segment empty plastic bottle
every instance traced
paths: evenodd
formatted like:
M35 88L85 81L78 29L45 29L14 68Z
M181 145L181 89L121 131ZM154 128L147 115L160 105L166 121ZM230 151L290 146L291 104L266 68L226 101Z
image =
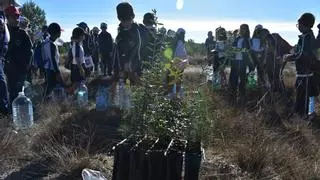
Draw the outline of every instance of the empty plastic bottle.
M309 110L308 114L310 115L315 112L315 100L314 96L313 96L309 98Z
M59 102L64 102L66 98L66 94L65 90L61 85L57 85L53 90L52 93L53 101L56 102L61 103Z
M87 105L88 103L88 90L84 82L81 82L81 83L77 92L77 100L79 107L83 107Z
M96 110L99 111L103 111L107 109L108 105L108 92L106 88L107 87L99 87L99 88L96 95Z
M33 106L31 100L27 97L26 97L24 92L19 92L19 93L18 97L16 97L12 104L13 120L14 125L17 130L26 129L30 128L33 124Z
M257 81L256 74L254 73L250 73L248 76L248 86L247 84L248 88L255 88L256 86Z
M90 169L83 169L82 174L82 179L85 180L107 180L102 174L101 172L92 170Z

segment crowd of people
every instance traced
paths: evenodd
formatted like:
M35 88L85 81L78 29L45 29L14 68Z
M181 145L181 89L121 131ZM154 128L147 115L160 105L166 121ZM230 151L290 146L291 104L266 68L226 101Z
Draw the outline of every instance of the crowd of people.
M214 38L212 31L208 32L208 37L205 43L207 54L213 67L215 74L219 74L223 86L230 86L232 94L230 99L234 101L239 97L241 104L246 102L247 68L251 74L257 68L258 80L258 85L266 85L264 74L268 65L267 57L274 56L276 60L295 61L297 73L296 88L296 103L295 112L302 117L309 116L308 108L309 98L319 95L319 75L317 58L319 61L320 33L316 40L312 30L316 19L311 13L305 13L299 18L297 26L301 34L292 54L281 50L274 35L261 25L256 26L251 38L248 24L242 24L229 38L226 30L222 26L216 29ZM140 84L140 78L146 66L144 61L151 63L154 59L150 45L155 44L158 34L156 27L156 18L154 13L145 13L143 24L139 24L134 21L135 15L133 8L129 3L123 2L116 7L117 15L120 22L117 36L114 40L108 30L107 23L101 23L100 28L94 27L90 30L86 22L81 22L73 29L68 56L65 63L65 67L71 70L71 78L72 86L76 87L100 68L104 76L108 76L116 80L120 78L130 80L130 84L135 85ZM4 10L4 14L0 18L0 88L1 92L0 99L0 113L9 115L11 111L11 104L21 90L26 80L32 81L32 74L35 70L45 77L45 90L44 97L49 99L53 89L58 85L65 86L59 67L60 61L59 49L55 41L60 38L62 30L59 24L55 23L42 27L40 39L35 40L28 30L29 20L22 16L17 6L11 5ZM180 27L175 34L175 40L172 44L172 64L181 63L178 59L183 60L188 58L185 43L185 37L186 31ZM231 59L226 56L226 46L232 46L235 53ZM230 77L228 83L225 71L228 61L231 68ZM180 88L182 79L174 83ZM168 79L172 69L168 68ZM277 79L273 75L268 79ZM271 89L276 91L276 85ZM168 92L173 87L168 86ZM232 43L228 44L231 38ZM320 32L320 24L318 27ZM275 70L273 66L273 74Z
M28 31L29 20L22 16L19 10L15 5L11 5L5 9L3 15L0 19L1 42L0 49L0 88L1 92L0 101L0 113L6 115L11 113L11 104L18 94L23 88L25 81L32 82L32 75L36 74L45 79L45 88L43 98L49 101L53 90L57 85L71 89L77 86L95 73L100 69L104 76L119 80L121 77L125 81L128 79L131 85L135 85L139 84L143 69L150 67L150 63L155 59L152 50L158 35L156 27L156 18L154 12L149 12L144 15L143 24L139 24L134 21L135 15L133 8L130 4L125 2L119 4L116 8L118 18L120 22L117 36L114 40L111 35L107 30L108 27L106 23L101 23L100 28L94 27L90 30L86 22L80 22L73 30L68 55L65 61L65 67L71 71L71 79L72 85L66 85L61 75L60 60L61 59L57 42L63 32L63 30L58 23L53 23L43 26L40 34L36 34L37 38ZM184 38L185 30L180 28L177 33L179 40L176 41L175 52L171 58L177 57L186 58L187 56L184 44ZM145 65L142 61L149 62L149 66Z
M279 65L289 61L294 61L296 66L296 81L295 85L296 89L295 112L302 118L307 118L314 117L315 112L309 112L309 101L310 97L314 97L319 95L320 80L319 75L320 49L320 24L317 26L319 33L316 39L312 30L315 23L315 17L310 13L304 13L298 20L297 28L301 33L298 42L296 46L284 49L283 44L279 43L279 35L270 32L260 24L255 27L252 38L247 24L242 24L239 29L234 31L231 38L232 43L231 45L234 51L235 55L227 61L225 53L228 45L227 36L227 32L224 28L220 27L216 29L216 38L214 38L212 31L208 32L208 37L205 42L209 63L213 64L213 68L217 78L221 78L221 85L227 85L225 70L227 62L231 67L229 82L229 86L231 90L231 94L230 101L234 103L238 97L240 105L246 103L246 90L247 76L256 70L258 79L258 87L264 86L269 82L271 91L279 91L279 87L280 82L279 77L280 69ZM265 76L265 71L269 79L267 82ZM272 61L268 61L268 57L272 59ZM271 69L271 73L267 72Z

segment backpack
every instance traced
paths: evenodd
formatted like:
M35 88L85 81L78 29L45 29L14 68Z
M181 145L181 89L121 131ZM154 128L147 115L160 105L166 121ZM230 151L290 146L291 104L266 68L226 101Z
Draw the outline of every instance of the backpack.
M39 68L44 68L45 64L46 64L44 59L43 52L43 46L44 42L39 43L36 47L35 47L33 59L34 61L34 65Z
M66 69L72 70L71 69L71 68L73 57L72 48L73 47L69 48L66 60L65 61L65 65L64 65Z

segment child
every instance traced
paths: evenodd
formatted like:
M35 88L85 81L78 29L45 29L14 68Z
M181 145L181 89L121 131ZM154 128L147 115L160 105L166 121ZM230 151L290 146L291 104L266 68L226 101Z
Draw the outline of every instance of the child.
M315 38L313 33L312 28L315 22L315 17L310 13L304 13L298 20L297 26L302 35L300 35L296 51L294 54L289 54L284 56L285 61L295 61L297 74L296 77L296 96L295 111L300 117L305 118L308 116L309 100L310 93L314 94L314 88L311 84L311 78L313 75L311 68L312 59L314 58L313 46L315 42Z
M227 61L226 63L225 53L227 36L226 31L224 28L220 27L216 29L216 44L215 49L217 53L214 59L214 64L213 62L214 68L214 74L216 74L218 73L220 77L220 82L221 86L226 86L226 75L224 71Z
M71 40L72 38L72 56L71 75L71 81L73 85L73 87L77 87L82 81L85 81L86 74L85 73L85 58L83 46L82 44L85 38L85 32L82 28L76 27L78 28L73 29L72 35Z
M115 78L119 78L120 72L123 79L125 83L128 78L130 80L130 84L134 85L139 84L140 80L141 72L142 68L141 55L142 41L143 35L142 37L142 32L138 24L134 23L135 14L131 5L126 2L122 2L117 7L117 12L118 18L121 22L118 29L118 34L116 38L116 44L114 58L114 72Z
M247 67L251 67L252 69L252 64L250 61L249 53L248 52L251 48L250 39L250 35L249 26L246 24L242 24L240 27L239 37L236 38L234 43L233 45L237 50L236 54L235 59L231 60L231 66L230 81L232 93L232 101L236 100L237 94L237 90L239 87L240 103L242 106L245 102L245 96L246 88L245 90L246 82L246 73ZM239 80L240 77L240 84L238 84Z
M46 73L46 81L47 85L45 93L45 97L46 96L50 95L52 91L56 86L57 84L61 84L62 80L59 68L59 52L58 48L54 42L61 36L61 27L56 23L51 23L48 28L48 32L50 36L47 37L42 46L43 59L45 60L44 68Z

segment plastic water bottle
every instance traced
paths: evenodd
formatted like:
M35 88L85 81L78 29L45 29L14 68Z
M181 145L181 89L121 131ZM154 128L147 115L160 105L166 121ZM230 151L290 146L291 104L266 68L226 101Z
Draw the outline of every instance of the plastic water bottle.
M309 110L308 114L310 115L315 112L315 100L314 96L313 96L309 98Z
M101 172L92 170L90 169L83 169L82 174L82 179L85 180L107 180L102 174Z
M85 82L81 82L81 83L78 90L77 95L77 101L79 106L82 107L86 106L88 103L88 90L85 84L83 83Z
M221 83L221 78L219 72L215 72L214 74L213 72L213 79L212 77L213 81L213 87L215 88L219 88Z
M52 94L53 100L54 102L58 102L59 103L65 101L66 97L66 93L64 88L60 85L57 85L53 90Z
M17 130L26 129L30 128L33 124L33 108L31 100L27 97L26 97L24 92L22 91L21 93L20 91L18 97L16 97L12 104L13 120L14 125Z
M97 92L96 97L96 110L99 111L103 111L107 109L108 105L108 92L106 88L104 87L100 87Z

